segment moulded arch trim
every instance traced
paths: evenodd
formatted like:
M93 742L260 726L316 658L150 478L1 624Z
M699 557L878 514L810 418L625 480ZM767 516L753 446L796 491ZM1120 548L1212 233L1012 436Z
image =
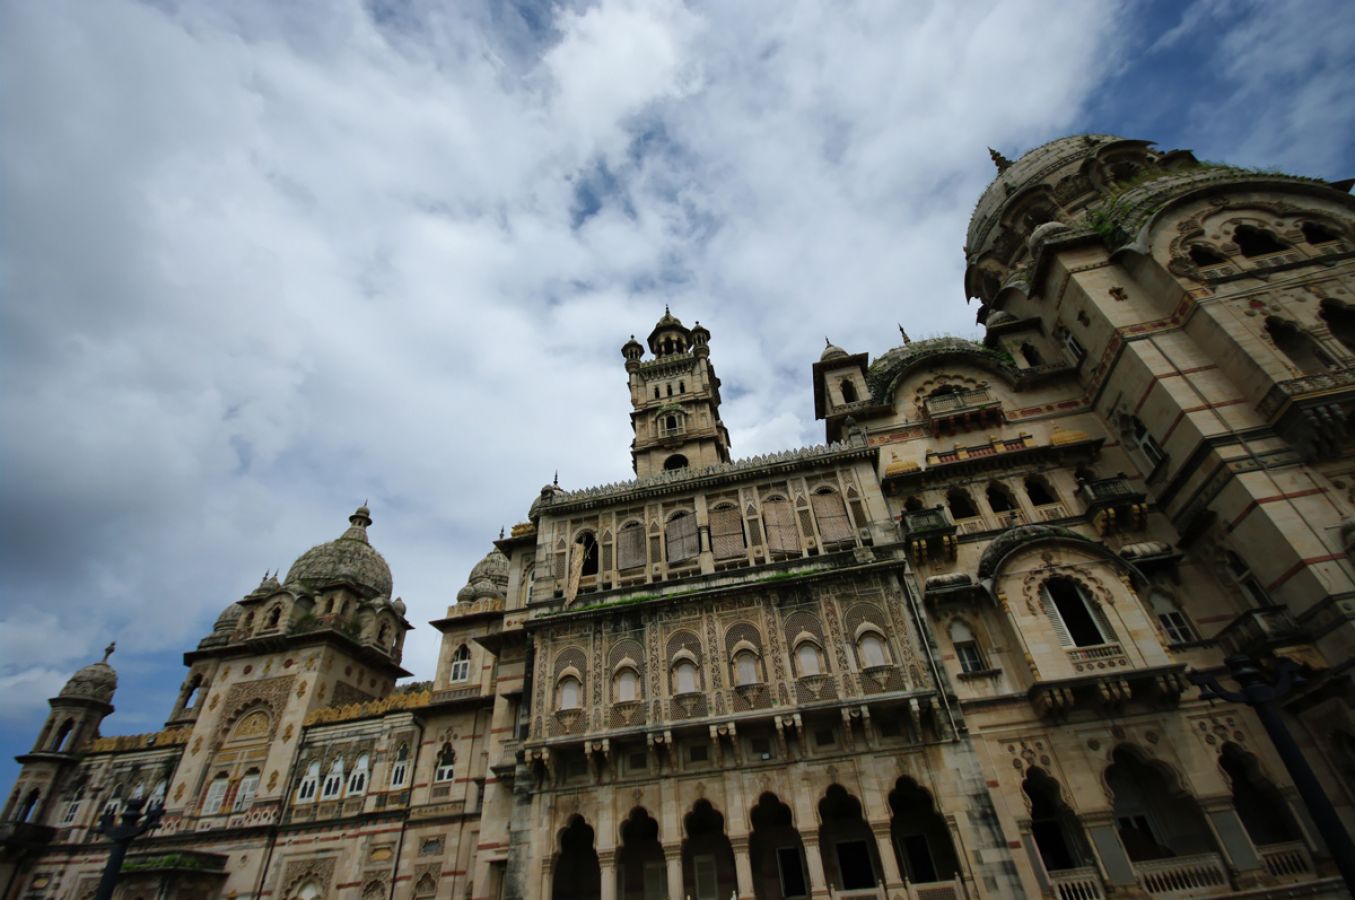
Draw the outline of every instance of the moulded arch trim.
M751 642L746 639L741 639L735 643L729 652L729 657L731 661L737 658L738 655L743 652L749 652L756 658L760 659L762 655L760 650Z
M791 647L793 652L798 650L800 646L806 643L810 643L822 653L823 651L823 646L819 639L809 632L805 630L801 630L791 641Z
M685 515L690 516L695 516L695 508L684 507L676 510L664 517L665 525L669 524L675 519Z
M557 674L555 681L557 686L567 678L573 678L581 684L583 683L583 677L577 668L571 665L566 667Z
M591 535L596 543L600 543L598 536L598 530L595 526L587 525L579 528L574 532L571 539L571 543L576 544L580 543L581 539L584 535Z
M870 621L866 621L857 626L854 632L853 637L854 642L859 643L862 637L867 634L874 634L887 644L888 644L884 631L880 626Z
M1130 741L1121 741L1107 746L1104 757L1105 763L1097 776L1107 799L1112 805L1114 801L1114 793L1108 781L1108 773L1115 764L1114 756L1117 751L1122 750L1136 759L1140 764L1157 771L1163 776L1169 795L1173 797L1184 797L1199 806L1199 798L1187 787L1188 783L1182 776L1177 766L1170 762L1154 755L1137 743Z
M1002 568L1011 557L1039 546L1064 546L1076 549L1095 559L1110 563L1115 570L1129 574L1139 586L1146 586L1150 583L1141 571L1100 542L1061 526L1049 525L1023 525L1003 532L985 548L977 567L978 579L991 589Z
M630 656L625 656L613 666L612 671L613 678L625 669L629 669L635 672L638 678L640 670L640 664Z
M750 835L753 831L752 822L752 814L762 802L764 798L770 797L774 799L776 803L784 807L789 811L791 827L798 832L800 828L794 803L788 802L775 791L765 790L758 794L752 805L748 807L746 813L747 825Z
M1220 194L1230 195L1241 186L1251 190L1273 190L1279 193L1299 194L1344 204L1355 214L1355 196L1337 191L1320 182L1267 174L1238 172L1232 177L1188 188L1167 200L1144 221L1135 232L1134 239L1115 249L1111 256L1112 262L1121 252L1130 251L1142 256L1151 256L1152 237L1162 219L1182 206ZM1239 209L1246 207L1239 202Z
M1024 769L1018 787L1028 816L1032 813L1033 801L1025 789L1025 784L1034 772L1039 772L1056 787L1056 800L1073 813L1078 815L1078 808L1075 802L1075 796L1067 788L1063 780L1056 776L1050 769L1043 766L1030 766Z
M699 667L699 660L696 655L686 648L684 648L675 652L670 662L670 669L675 668L681 662L689 662Z
M956 361L965 363L1000 378L1010 388L1015 389L1019 375L1018 370L1000 361L997 357L977 343L966 341L970 346L961 346L957 345L938 348L894 363L888 367L889 375L878 397L883 401L897 403L897 394L905 378L917 369L925 367L929 368Z

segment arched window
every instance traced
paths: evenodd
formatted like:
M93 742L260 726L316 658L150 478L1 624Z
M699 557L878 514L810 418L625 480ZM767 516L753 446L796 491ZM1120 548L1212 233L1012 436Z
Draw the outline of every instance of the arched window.
M686 659L681 659L673 666L672 675L673 694L684 694L697 692L700 688L697 666L691 661Z
M66 743L74 727L74 723L72 719L68 719L63 722L53 740L51 748L53 752L64 752L66 748Z
M661 399L661 392L660 387L656 385L654 388L654 399Z
M298 802L309 802L314 800L317 792L320 772L320 762L310 762L305 774L299 782L296 796Z
M991 510L995 513L1004 513L1016 510L1016 502L1010 490L1004 485L998 482L990 482L986 490L986 499Z
M1068 578L1056 577L1047 580L1042 587L1045 610L1061 643L1065 646L1092 646L1112 642L1114 636L1101 611L1079 583Z
M617 533L617 545L618 569L623 571L644 567L646 560L645 536L643 526L638 522L630 522L620 528Z
M759 661L755 653L750 650L742 650L734 655L733 666L735 684L740 686L762 683Z
M767 541L768 550L773 554L784 556L800 554L800 540L794 512L789 502L782 497L771 497L762 502L762 512Z
M450 672L450 682L465 682L469 679L471 654L467 645L463 644L453 653Z
M667 392L667 396L672 397L674 392L673 389L673 385L670 383L666 385Z
M688 467L689 463L686 457L681 454L673 454L666 458L664 462L664 469L668 471L672 471L684 469Z
M1206 267L1226 263L1227 258L1211 247L1201 244L1194 244L1189 247L1188 254L1190 258L1197 266Z
M618 670L613 679L613 701L618 703L635 701L639 699L639 676L635 669L627 667Z
M1282 794L1261 773L1256 758L1234 743L1224 743L1220 757L1220 764L1229 777L1232 788L1234 806L1249 836L1257 847L1300 840L1301 835Z
M1137 862L1172 857L1218 852L1210 829L1194 800L1159 766L1150 764L1125 747L1119 747L1112 754L1113 763L1105 773L1104 780L1113 793L1113 814L1121 842L1131 861Z
M277 628L279 624L282 611L281 606L275 606L269 613L267 618L265 628L270 629Z
M1058 497L1044 477L1037 475L1027 476L1024 482L1025 491L1032 505L1041 506L1057 503Z
M1189 620L1165 592L1155 589L1149 593L1149 603L1165 636L1169 643L1188 643L1198 639L1195 631Z
M1348 351L1355 352L1355 312L1349 304L1329 298L1322 301L1320 305L1320 316L1326 323L1331 333Z
M557 707L562 710L570 710L579 708L581 704L581 685L578 679L572 676L566 676L559 681L557 694L558 698Z
M321 792L321 800L335 799L340 795L344 782L344 766L342 757L337 757L333 762L325 778Z
M159 805L163 805L167 789L167 780L162 778L155 785L148 799L147 808Z
M1336 367L1334 362L1308 333L1287 320L1272 316L1266 319L1266 329L1278 349L1304 374L1319 374Z
M201 702L201 690L203 682L203 678L201 674L194 674L190 680L186 688L184 697L183 708L187 710L195 708Z
M1290 247L1281 241L1269 230L1249 225L1240 225L1234 231L1233 240L1238 246L1243 256L1250 258L1281 252Z
M251 808L260 780L260 772L256 769L250 769L241 779L238 785L232 809L233 812L241 812Z
M402 788L405 784L408 768L409 749L407 743L401 743L397 749L392 767L390 787L394 789Z
M855 387L849 380L843 379L840 383L840 390L844 404L849 404L857 402L858 398L857 392Z
M865 631L858 640L857 644L859 663L863 669L884 666L889 663L888 655L885 642L879 633L871 631Z
M957 520L975 518L979 513L970 496L967 492L958 488L949 491L947 495L947 502L952 519Z
M382 647L386 647L390 637L390 627L389 623L382 623L378 632L377 639L377 644Z
M229 784L228 776L224 773L216 776L210 783L206 792L202 807L202 815L206 816L215 815L220 812Z
M682 394L686 392L685 386L685 382L680 380L678 386L678 393Z
M795 656L797 675L801 677L816 676L822 674L822 657L818 646L809 640L804 640L795 648Z
M1091 864L1092 856L1077 817L1062 799L1059 784L1042 769L1033 766L1028 771L1021 787L1030 800L1031 818L1031 834L1046 869L1051 872L1081 867Z
M1258 607L1267 607L1272 605L1272 600L1261 584L1253 574L1248 563L1232 550L1224 550L1224 559L1229 573L1244 596L1254 603Z
M710 531L713 556L718 560L742 557L746 555L747 549L742 515L738 507L729 503L710 511Z
M585 531L576 538L576 552L582 553L582 567L579 573L584 577L597 574L599 567L599 553L596 538L592 532Z
M954 650L963 672L970 673L984 671L988 668L978 642L972 630L968 624L960 620L951 622L949 632Z
M1312 245L1327 243L1339 240L1339 235L1334 231L1320 224L1312 222L1305 222L1301 226L1305 241Z
M921 499L916 496L909 496L904 503L904 509L908 512L917 512L923 510L923 505Z
M664 427L667 433L675 433L678 428L678 418L674 415L669 415L665 418Z
M61 820L61 824L67 826L74 824L78 817L82 802L81 796L77 795L68 802L63 813Z
M33 789L26 797L18 812L17 821L21 823L28 822L35 812L40 795L38 790Z
M1038 366L1043 364L1043 358L1037 347L1029 341L1023 341L1019 348L1021 355L1029 366Z
M444 743L437 757L434 778L434 782L443 782L455 780L455 753L449 743Z
M840 494L828 488L822 488L811 495L811 504L823 543L827 545L850 543L855 543L855 536L844 504Z
M365 792L367 786L369 766L369 755L363 752L358 758L348 780L347 794L350 796L359 795Z
M1142 421L1134 416L1128 416L1127 421L1128 428L1126 435L1146 458L1149 465L1150 472L1155 470L1166 460L1166 454L1158 444Z
M669 563L679 562L696 557L699 552L698 536L695 516L689 512L679 511L669 520L666 531L666 555Z

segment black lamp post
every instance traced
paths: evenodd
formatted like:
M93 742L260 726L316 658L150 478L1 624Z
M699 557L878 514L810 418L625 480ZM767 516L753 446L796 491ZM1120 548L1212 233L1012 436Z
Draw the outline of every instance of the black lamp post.
M1279 681L1271 684L1254 661L1244 654L1237 654L1225 660L1230 674L1240 687L1241 691L1229 691L1220 686L1215 677L1201 673L1189 673L1189 679L1202 688L1201 699L1221 699L1250 706L1256 712L1287 769L1349 890L1355 897L1355 845L1279 712L1277 703L1290 693L1295 684L1298 665L1289 659L1279 661Z
M163 814L163 804L152 804L143 817L142 810L144 799L134 796L127 801L121 824L116 823L112 810L105 810L99 825L100 832L112 841L108 860L104 869L94 900L112 900L125 856L132 841L146 832L157 827Z

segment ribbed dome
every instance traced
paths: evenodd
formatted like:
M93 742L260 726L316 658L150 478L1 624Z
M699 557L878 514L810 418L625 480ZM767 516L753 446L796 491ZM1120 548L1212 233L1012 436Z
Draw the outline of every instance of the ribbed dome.
M496 547L472 568L467 580L467 584L457 593L457 603L465 603L487 598L503 599L506 594L509 576L509 565L507 557Z
M826 349L821 354L821 362L848 356L847 352L842 348L827 341Z
M237 602L230 605L223 611L216 621L214 627L213 631L228 631L232 629L242 614L244 608Z
M111 644L106 648L103 660L84 667L76 672L68 681L59 694L60 698L86 699L106 703L111 702L118 683L117 674L107 660L115 648L115 644Z
M313 591L341 585L352 585L369 596L390 595L393 584L391 572L385 560L369 543L366 530L372 521L368 509L362 505L350 518L350 527L337 540L315 546L299 557L290 568L285 580L288 585L299 584Z

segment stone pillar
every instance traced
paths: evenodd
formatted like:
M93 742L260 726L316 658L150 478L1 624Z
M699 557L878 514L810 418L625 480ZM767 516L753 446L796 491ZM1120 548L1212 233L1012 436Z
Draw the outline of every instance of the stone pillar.
M615 861L616 854L614 849L606 849L597 852L600 872L600 900L617 900L617 875Z
M738 894L738 900L754 900L755 896L750 855L749 835L730 836L729 840L733 851L736 871Z
M899 867L893 844L890 822L869 822L876 839L886 890L891 891L904 888L904 879Z
M1082 821L1095 853L1099 859L1109 885L1133 887L1137 887L1137 877L1132 864L1120 840L1113 821L1113 815L1109 811L1095 816L1083 816Z
M1201 807L1229 866L1233 870L1235 885L1239 890L1259 887L1273 882L1233 805L1231 796L1200 800Z
M682 861L682 849L681 842L665 843L663 847L667 871L667 887L669 900L685 900Z
M809 873L811 897L818 900L831 897L827 884L817 836L806 836L802 832L801 836L804 849L806 863Z

